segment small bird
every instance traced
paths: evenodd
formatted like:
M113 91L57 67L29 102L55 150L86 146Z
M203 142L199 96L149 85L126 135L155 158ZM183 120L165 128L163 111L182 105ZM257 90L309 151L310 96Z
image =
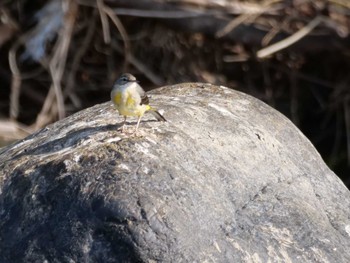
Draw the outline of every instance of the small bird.
M127 116L137 116L138 118L137 124L134 133L136 133L138 129L141 119L145 112L148 111L159 121L166 121L166 119L154 108L149 105L149 99L146 93L138 83L136 79L132 74L128 73L123 73L115 83L111 92L111 99L113 103L115 108L118 110L119 114L124 116L124 120L123 125L121 128L122 132L124 132L126 120Z

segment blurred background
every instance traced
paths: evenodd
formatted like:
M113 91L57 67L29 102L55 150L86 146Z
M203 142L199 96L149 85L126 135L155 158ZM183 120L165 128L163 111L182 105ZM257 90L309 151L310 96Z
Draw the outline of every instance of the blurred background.
M109 0L1 0L0 8L0 147L22 138L51 123L92 105L108 101L111 86L121 72L130 72L140 80L143 87L148 90L164 85L182 82L208 82L226 86L253 95L281 112L293 121L315 146L331 169L350 187L350 37L350 1L344 0L246 0Z

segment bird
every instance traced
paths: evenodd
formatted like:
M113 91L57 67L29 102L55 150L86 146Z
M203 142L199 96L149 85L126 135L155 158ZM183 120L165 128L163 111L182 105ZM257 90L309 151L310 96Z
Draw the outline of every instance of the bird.
M111 93L111 100L118 111L120 115L124 116L124 120L123 124L121 128L122 133L124 133L125 129L126 120L128 116L134 116L138 117L137 123L135 128L134 133L137 133L141 119L145 112L149 112L159 121L166 121L166 119L154 108L149 105L149 99L146 93L143 89L138 83L139 83L133 75L129 73L124 73L117 79L113 86Z

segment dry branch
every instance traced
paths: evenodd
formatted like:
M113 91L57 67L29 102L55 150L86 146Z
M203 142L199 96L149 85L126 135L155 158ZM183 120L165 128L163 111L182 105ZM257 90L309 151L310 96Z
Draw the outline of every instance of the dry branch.
M239 25L247 21L248 19L251 24L257 17L258 17L264 13L269 11L271 8L270 6L277 3L281 2L281 0L267 0L262 3L260 9L256 10L254 10L254 12L249 13L245 13L241 15L234 19L223 28L216 33L216 36L220 38L227 34Z
M295 43L307 35L322 22L322 18L323 17L319 16L315 18L309 23L304 27L295 33L291 36L285 39L265 48L258 51L257 53L257 57L260 58L264 58L273 54L285 48L286 48Z

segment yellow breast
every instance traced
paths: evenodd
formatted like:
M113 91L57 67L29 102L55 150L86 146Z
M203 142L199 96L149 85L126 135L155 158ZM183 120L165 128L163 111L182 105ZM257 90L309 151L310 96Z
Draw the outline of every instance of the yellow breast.
M121 92L117 92L112 99L115 106L117 106L121 105L122 101L122 94Z
M122 92L118 91L112 96L112 100L116 109L118 110L121 115L128 116L141 116L143 115L145 111L149 110L150 107L147 105L141 105L137 103L137 102L130 92L126 91Z

